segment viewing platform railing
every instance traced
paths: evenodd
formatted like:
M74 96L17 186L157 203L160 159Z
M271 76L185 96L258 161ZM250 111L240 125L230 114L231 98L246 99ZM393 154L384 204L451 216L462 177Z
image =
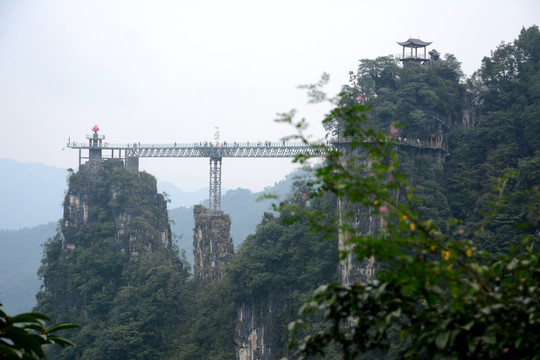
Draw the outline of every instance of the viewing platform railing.
M398 59L415 59L428 60L430 59L430 55L423 56L425 55L423 54L416 54L418 55L407 53L405 55L401 54L397 54L393 56Z

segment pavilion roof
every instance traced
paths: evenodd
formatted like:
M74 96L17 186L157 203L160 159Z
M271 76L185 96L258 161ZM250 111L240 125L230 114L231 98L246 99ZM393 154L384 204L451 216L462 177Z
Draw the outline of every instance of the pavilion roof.
M406 47L410 47L414 48L425 47L431 44L433 42L425 42L419 39L409 38L409 39L403 42L396 42L400 45Z

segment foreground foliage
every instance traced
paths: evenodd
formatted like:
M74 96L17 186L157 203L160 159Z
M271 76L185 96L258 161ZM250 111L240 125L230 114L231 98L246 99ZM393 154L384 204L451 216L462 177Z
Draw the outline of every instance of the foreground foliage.
M366 117L367 106L347 92L336 102L336 107L326 118L325 123L351 142L339 150L326 149L329 155L325 166L315 169L316 183L322 190L333 193L348 206L341 213L340 230L358 261L374 258L378 265L376 275L367 281L350 284L333 283L320 287L312 298L302 306L299 319L289 325L295 337L291 343L294 358L302 359L324 354L331 343L336 343L343 350L343 360L371 356L410 359L536 359L540 358L540 265L537 249L539 237L539 202L538 183L529 183L527 194L515 193L522 201L520 221L507 224L514 234L514 249L494 254L480 250L477 244L485 240L485 231L494 222L503 221L508 207L504 191L515 184L513 174L504 177L500 168L491 170L491 182L495 188L490 197L489 213L476 222L476 231L451 218L442 229L432 220L424 220L418 215L414 192L400 168L398 160L398 139L372 129ZM529 51L526 55L521 54L514 74L531 76L532 66L538 75L538 52ZM379 227L371 233L360 232L354 225L354 220L361 211L378 220ZM310 332L309 319L312 314L321 314L329 325L328 329ZM539 45L538 27L523 32L518 42ZM484 59L484 74L488 69L491 59ZM395 133L399 125L391 123L390 134ZM517 170L517 178L523 178L528 175Z
M73 346L73 343L55 334L56 332L71 328L75 328L79 326L66 322L54 324L46 327L46 323L52 319L40 313L25 313L12 316L8 316L0 309L0 359L41 359L45 357L43 346L50 344L57 344L63 348L67 346Z

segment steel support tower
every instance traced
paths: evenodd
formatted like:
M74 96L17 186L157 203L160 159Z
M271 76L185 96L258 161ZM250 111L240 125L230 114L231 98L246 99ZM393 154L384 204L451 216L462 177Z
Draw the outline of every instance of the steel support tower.
M211 157L210 160L209 200L209 209L214 210L221 210L221 175L222 157Z

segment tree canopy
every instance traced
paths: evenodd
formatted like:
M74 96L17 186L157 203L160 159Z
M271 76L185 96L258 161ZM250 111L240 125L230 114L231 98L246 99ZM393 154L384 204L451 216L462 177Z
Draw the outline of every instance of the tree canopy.
M331 342L340 346L344 359L370 357L444 359L464 358L539 359L540 303L540 266L537 248L540 238L539 185L536 143L529 149L530 142L523 130L525 126L538 126L538 117L528 122L523 116L540 103L528 86L537 86L529 80L538 76L540 34L537 27L522 30L519 38L512 45L502 44L491 57L484 59L477 86L478 124L472 134L493 131L487 138L503 136L494 142L461 143L457 139L452 145L465 147L480 143L481 152L473 160L485 182L476 178L469 182L476 185L484 205L481 214L460 213L469 224L451 217L441 228L432 219L420 217L415 194L399 164L399 140L388 135L387 124L377 111L372 121L363 97L357 98L357 89L381 92L381 84L394 84L381 75L392 72L372 71L376 63L362 63L361 67L369 65L355 87L346 89L325 121L332 126L337 125L350 142L349 148L341 151L329 149L330 159L345 159L354 154L355 161L327 161L325 165L314 170L318 186L350 204L339 216L350 219L362 209L381 223L374 233L361 233L346 219L338 228L349 240L350 249L359 261L373 257L378 264L376 275L366 280L349 284L333 283L320 287L301 309L299 319L289 325L294 333L292 357L301 359L324 354ZM415 129L414 112L418 110L428 114L422 107L441 115L445 114L440 97L430 107L421 82L398 88L401 95L395 104L403 103L413 115L405 127ZM323 316L329 327L321 331L310 331L309 316L314 313ZM405 79L429 76L430 69L411 69L402 72ZM457 73L452 61L441 74ZM452 128L453 121L448 121L449 135L462 130ZM388 97L383 95L375 97L373 107ZM491 95L504 98L491 104ZM450 106L445 119L453 119ZM456 178L452 178L456 187L463 187ZM492 247L497 253L481 250ZM507 97L513 100L501 105Z

